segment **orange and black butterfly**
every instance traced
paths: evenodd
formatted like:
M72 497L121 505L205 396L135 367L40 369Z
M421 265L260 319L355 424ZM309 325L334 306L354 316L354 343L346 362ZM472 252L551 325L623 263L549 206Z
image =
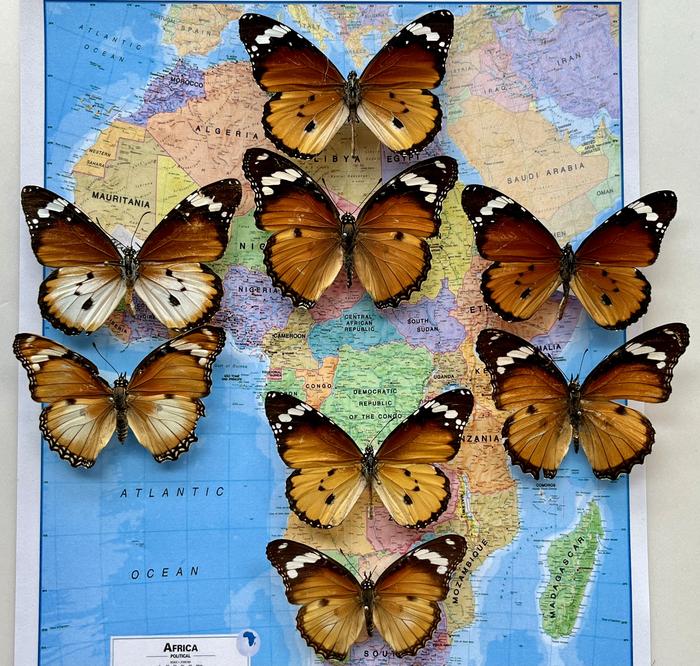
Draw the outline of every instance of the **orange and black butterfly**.
M39 304L42 316L55 327L70 335L98 330L123 299L133 311L132 292L136 293L151 311L169 329L184 329L205 323L217 312L222 296L222 282L216 274L200 262L217 260L223 255L228 241L228 233L233 214L241 199L241 184L232 178L210 184L192 193L172 209L147 237L140 249L126 247L115 241L81 210L55 193L37 186L26 186L22 192L22 204L29 229L33 251L41 265L57 269L46 278L40 287Z
M120 374L112 386L99 375L98 368L86 358L49 339L36 335L23 333L16 336L13 349L28 374L32 399L47 404L41 413L40 428L51 449L75 467L91 467L116 430L119 441L124 442L130 427L137 439L154 457L156 461L175 460L197 439L194 433L198 419L205 413L200 398L210 394L212 366L225 341L225 332L217 327L205 326L191 330L161 345L144 358L127 381L126 375Z
M294 472L288 477L286 493L291 508L300 519L315 527L330 528L339 525L347 516L367 486L378 495L394 521L406 527L421 528L436 520L446 510L451 495L449 479L435 464L449 461L457 454L465 427L473 408L473 396L467 389L457 389L443 393L423 404L389 434L376 452L370 444L362 451L351 437L329 418L292 395L272 392L267 395L265 403L266 414L276 440L280 457Z
M620 346L593 369L581 384L577 376L568 381L554 363L538 349L520 337L498 329L485 329L478 335L476 349L491 377L493 398L497 408L511 412L502 429L503 443L512 461L537 479L541 470L549 479L555 476L573 438L575 451L581 444L596 477L614 479L623 473L627 473L651 451L655 432L649 420L639 412L616 401L627 400L655 403L666 401L670 394L673 369L689 342L688 328L682 323L672 323L649 330Z
M449 534L422 543L395 561L374 581L371 574L365 574L361 582L342 565L316 549L298 542L282 539L269 542L266 556L282 577L288 602L301 605L297 617L297 628L310 647L327 659L344 660L354 643L361 641L364 632L372 637L375 627L397 656L414 655L428 643L440 620L441 611L438 603L447 597L451 577L466 553L467 543L461 535Z
M250 57L255 79L263 90L274 94L264 107L263 124L266 135L279 149L294 157L309 158L321 152L345 122L362 122L391 150L405 154L417 152L430 143L441 126L442 114L438 98L428 91L438 86L445 75L445 63L453 34L454 18L450 11L440 10L425 15L410 23L391 38L370 62L360 76L352 70L346 79L321 51L291 28L263 15L248 13L240 17L240 37Z
M664 234L676 211L677 199L672 191L660 191L647 195L618 211L585 238L575 252L569 243L562 249L555 238L533 214L505 195L491 188L479 185L469 185L462 193L462 206L474 228L477 249L483 258L495 262L483 273L481 287L486 303L505 320L511 322L529 319L561 284L564 294L558 311L561 319L571 289L596 324L608 329L621 329L638 320L647 310L652 288L637 267L649 266L656 260Z
M440 215L444 199L456 181L458 171L455 159L443 156L421 161L389 180L363 206L356 218L349 213L341 214L328 196L314 180L299 167L280 155L261 149L249 149L244 156L243 168L255 194L257 227L273 233L265 245L264 258L268 273L276 286L298 306L310 308L334 281L341 270L346 271L348 287L355 273L378 307L395 306L420 287L430 269L431 253L426 239L437 235L440 225Z

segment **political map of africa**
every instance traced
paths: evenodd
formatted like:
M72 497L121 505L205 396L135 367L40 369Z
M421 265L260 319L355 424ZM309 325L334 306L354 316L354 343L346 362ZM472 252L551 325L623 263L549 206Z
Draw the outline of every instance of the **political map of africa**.
M225 177L239 178L244 189L226 255L213 267L224 279L225 297L215 322L227 330L227 344L217 362L196 445L177 462L158 465L131 435L123 447L112 441L91 470L74 470L43 446L39 664L108 666L111 636L226 634L251 629L260 640L251 664L301 666L321 662L300 636L281 581L264 556L268 541L285 536L312 545L360 571L380 569L421 540L449 532L465 535L470 549L454 576L435 636L417 656L397 659L378 635L353 647L348 664L586 666L633 663L628 480L596 481L583 455L570 452L555 480L535 480L510 465L499 435L504 416L493 407L488 378L473 349L478 332L489 325L515 331L551 355L566 373L583 375L622 340L622 334L597 329L574 299L558 321L556 296L530 321L508 326L485 307L478 283L486 264L475 251L471 229L458 201L465 183L485 183L510 195L544 221L561 242L574 241L622 205L620 5L616 4L442 4L455 14L455 33L440 94L445 122L435 141L416 158L402 158L382 148L366 129L359 129L357 153L351 155L349 127L343 128L323 153L301 166L324 184L341 210L355 211L372 189L416 160L447 153L459 161L459 180L444 204L440 236L431 240L432 268L420 291L395 309L378 310L358 283L347 289L342 275L312 310L297 309L273 287L262 260L267 234L255 228L253 196L240 166L247 148L271 147L260 123L266 96L256 84L238 33L238 18L248 10L275 17L308 37L344 72L361 69L388 38L409 21L439 6L419 4L255 4L45 1L46 186L78 205L118 240L140 242L168 210L197 187ZM262 407L266 391L290 391L331 417L361 445L376 443L426 399L458 385L472 388L476 402L459 455L445 467L453 490L450 505L437 523L419 532L396 526L376 502L372 517L364 496L340 528L320 531L303 524L291 513L284 493L287 470L280 459ZM120 372L128 372L169 333L142 307L135 316L119 309L96 335L67 338L46 324L43 333L93 359L108 380L116 378L98 351Z

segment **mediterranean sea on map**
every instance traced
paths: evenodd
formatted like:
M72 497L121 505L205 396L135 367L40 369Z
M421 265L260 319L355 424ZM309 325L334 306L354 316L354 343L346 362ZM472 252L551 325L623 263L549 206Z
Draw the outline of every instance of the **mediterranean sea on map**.
M281 581L264 556L267 541L284 536L311 544L361 571L382 568L419 541L452 531L466 536L470 551L457 570L435 636L415 658L396 659L378 635L354 646L348 664L618 666L632 663L628 481L596 481L583 454L569 452L556 479L536 481L510 465L499 436L504 416L493 408L487 375L474 352L474 338L488 325L515 331L549 353L568 375L585 374L622 340L622 334L596 329L574 298L559 322L556 295L528 322L508 326L485 307L478 286L486 264L474 250L472 231L458 204L465 183L483 182L512 196L543 220L561 242L579 239L622 203L620 8L619 4L252 4L129 2L46 1L46 186L75 202L121 242L140 242L171 207L199 186L226 176L240 179L244 192L226 255L212 267L224 278L226 295L214 322L226 328L227 344L215 366L212 389L191 450L174 463L157 464L130 434L123 447L113 440L90 470L74 470L42 444L40 664L107 666L111 636L225 634L251 628L260 636L260 650L251 660L252 665L305 665L320 661L299 635ZM444 114L443 129L417 159L447 153L459 161L460 180L445 201L440 237L431 240L432 268L421 290L398 308L378 311L358 283L347 289L341 276L312 310L297 310L273 288L262 261L265 233L254 228L252 194L240 167L246 148L271 147L262 130L261 111L267 97L257 86L238 36L238 17L247 10L272 16L295 28L321 48L343 72L361 68L399 27L439 5L455 13L455 35L439 95ZM458 457L445 467L453 495L446 512L431 528L415 532L396 526L376 502L372 519L364 496L340 528L320 531L304 525L290 511L284 492L288 472L278 455L262 406L267 390L288 390L331 416L362 446L377 441L425 399L456 386L470 386L477 403ZM383 149L364 128L359 130L357 156L350 155L350 131L344 127L321 155L301 165L324 183L341 210L354 211L376 184L413 163ZM132 368L169 333L140 305L135 317L120 308L96 335L67 338L45 324L44 333L92 359L108 381Z

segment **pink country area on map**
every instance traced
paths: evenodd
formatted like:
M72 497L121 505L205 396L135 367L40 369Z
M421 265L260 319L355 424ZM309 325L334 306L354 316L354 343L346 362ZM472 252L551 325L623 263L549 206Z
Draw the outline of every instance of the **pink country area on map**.
M584 118L594 116L603 108L614 118L618 118L620 113L618 48L612 35L610 14L605 7L570 7L561 14L561 21L546 33L526 30L516 14L503 26L498 28L499 37L505 49L513 54L513 70L533 84L538 98L551 97L563 111Z

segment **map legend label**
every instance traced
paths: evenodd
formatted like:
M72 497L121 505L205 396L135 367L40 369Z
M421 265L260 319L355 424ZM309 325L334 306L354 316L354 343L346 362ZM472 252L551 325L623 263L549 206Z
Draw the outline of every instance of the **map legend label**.
M204 635L182 636L169 635L159 636L114 636L111 640L111 666L249 666L250 660L248 656L243 656L238 648L239 636L234 634L231 635Z

